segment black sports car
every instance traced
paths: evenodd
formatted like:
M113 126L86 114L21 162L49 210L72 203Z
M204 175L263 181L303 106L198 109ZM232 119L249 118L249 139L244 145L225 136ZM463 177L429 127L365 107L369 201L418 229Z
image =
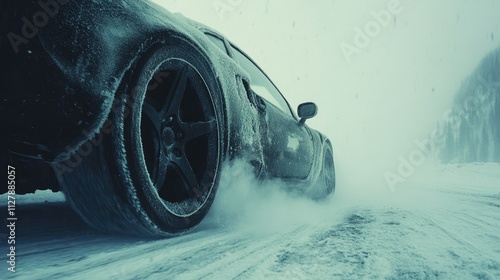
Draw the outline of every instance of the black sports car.
M154 236L165 236L186 231L199 223L209 210L216 193L221 163L242 158L250 164L259 179L282 178L292 191L315 198L325 197L334 190L335 181L332 145L326 137L306 125L305 120L316 115L318 109L314 103L303 103L298 108L298 118L278 90L260 68L242 51L212 29L148 2L133 0L112 1L98 0L2 0L0 46L2 74L0 78L1 98L0 102L2 141L1 162L17 169L16 193L21 194L40 189L62 190L73 207L85 221L96 228L110 232L124 232Z

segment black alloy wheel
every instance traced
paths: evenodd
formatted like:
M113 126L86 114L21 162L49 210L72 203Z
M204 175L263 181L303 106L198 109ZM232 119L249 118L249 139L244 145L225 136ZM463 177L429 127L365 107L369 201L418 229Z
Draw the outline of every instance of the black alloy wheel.
M176 216L188 216L194 212L206 202L214 183L219 161L219 143L217 118L210 92L204 80L198 71L191 65L185 61L175 58L166 61L163 69L154 75L160 79L151 81L142 106L140 137L133 140L141 140L144 158L151 182L152 192L157 194L166 209Z
M190 230L202 220L209 211L217 190L219 170L225 146L223 128L224 118L221 88L208 56L194 43L183 37L172 35L158 46L152 48L143 54L123 79L108 119L105 133L101 132L97 137L102 137L102 143L91 147L93 151L86 156L69 172L55 170L68 200L79 215L93 227L107 232L128 233L145 236L170 236Z

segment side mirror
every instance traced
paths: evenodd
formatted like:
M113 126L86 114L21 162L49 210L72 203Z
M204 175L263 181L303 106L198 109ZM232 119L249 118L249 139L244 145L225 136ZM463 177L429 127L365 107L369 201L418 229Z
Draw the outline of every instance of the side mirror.
M318 110L317 106L315 103L311 102L306 102L308 103L303 103L298 106L298 115L300 119L299 123L302 124L304 124L307 119L313 118L317 114Z

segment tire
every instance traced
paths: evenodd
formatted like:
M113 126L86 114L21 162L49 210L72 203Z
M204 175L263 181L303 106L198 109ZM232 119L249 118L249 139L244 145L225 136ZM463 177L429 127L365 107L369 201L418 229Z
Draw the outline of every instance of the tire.
M309 194L310 198L317 200L324 199L335 192L335 186L336 182L335 173L335 168L334 164L332 147L330 142L328 140L324 143L322 159L323 157L322 169L318 179L315 186Z
M197 225L209 211L216 194L219 171L224 149L223 128L223 103L221 89L208 57L195 44L184 38L172 36L169 40L169 45L155 48L145 55L123 81L117 94L112 111L100 134L86 145L92 151L85 153L70 171L56 168L56 172L68 200L83 219L95 228L108 232L153 236L169 236L187 231Z
M324 151L323 160L324 158L323 169L323 178L325 185L325 197L335 192L336 181L335 172L335 167L334 163L332 147L330 143L328 142Z

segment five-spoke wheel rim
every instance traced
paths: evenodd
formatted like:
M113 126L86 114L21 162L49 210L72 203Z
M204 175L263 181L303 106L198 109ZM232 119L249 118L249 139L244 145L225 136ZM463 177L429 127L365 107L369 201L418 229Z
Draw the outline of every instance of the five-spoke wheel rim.
M159 69L150 81L142 106L141 123L141 136L143 153L153 190L157 194L159 199L172 214L179 216L188 216L198 210L206 201L213 187L219 161L219 154L218 121L210 91L201 74L189 63L180 59L168 59Z

